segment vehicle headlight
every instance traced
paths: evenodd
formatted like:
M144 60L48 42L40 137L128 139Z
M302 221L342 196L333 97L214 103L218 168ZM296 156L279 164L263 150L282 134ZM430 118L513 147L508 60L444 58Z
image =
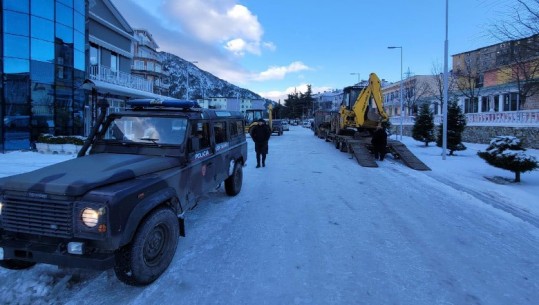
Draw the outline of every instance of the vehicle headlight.
M92 208L84 208L81 215L82 221L87 227L92 228L93 228L98 225L100 216L104 215L103 214L103 210L102 208L97 210Z
M103 234L108 232L108 207L104 204L99 202L81 201L76 201L74 208L74 215L76 222L75 232L77 237L96 237L96 233L103 235Z

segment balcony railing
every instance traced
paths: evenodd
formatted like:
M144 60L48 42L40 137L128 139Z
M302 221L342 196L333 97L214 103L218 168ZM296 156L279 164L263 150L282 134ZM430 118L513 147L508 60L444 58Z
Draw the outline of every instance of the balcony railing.
M526 126L539 127L539 110L525 110L521 111L494 112L476 113L467 113L465 114L467 125L472 126ZM407 116L403 118L403 125L413 125L415 122L415 116ZM392 125L400 125L400 116L392 116L390 119ZM441 114L434 116L434 123L437 125L441 124L443 118Z
M131 75L131 74L119 71L112 71L109 67L98 65L94 65L89 67L89 78L93 80L97 80L106 82L129 88L135 89L148 92L153 92L153 83L143 78Z

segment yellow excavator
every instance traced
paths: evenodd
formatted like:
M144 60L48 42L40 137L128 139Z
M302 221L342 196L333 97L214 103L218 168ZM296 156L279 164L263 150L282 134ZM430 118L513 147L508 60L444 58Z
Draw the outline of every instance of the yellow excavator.
M368 81L368 85L362 89L351 108L343 103L339 111L339 124L340 130L353 129L357 130L360 129L374 129L380 123L388 121L389 118L383 107L383 100L380 80L375 73L371 73ZM375 103L378 114L377 115L370 111L369 110L370 99L373 98Z
M258 123L257 122L257 121L265 116L266 110L262 109L247 109L245 115L245 133L249 133L251 128ZM267 110L270 129L272 128L272 114L273 106L269 103Z
M338 136L353 136L362 131L373 131L380 124L388 122L389 118L383 107L383 100L380 80L375 73L371 73L368 82L367 86L356 85L343 88L343 99L339 111L320 110L316 111L314 120L315 128L315 135L322 138L333 141ZM374 99L374 105L370 102Z

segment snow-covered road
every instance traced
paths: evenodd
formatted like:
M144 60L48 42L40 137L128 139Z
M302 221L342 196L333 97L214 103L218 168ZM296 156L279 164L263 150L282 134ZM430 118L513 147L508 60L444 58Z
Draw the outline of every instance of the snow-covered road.
M181 239L173 262L165 274L152 285L142 288L129 287L116 280L112 271L83 273L81 280L58 288L58 292L52 290L53 283L59 280L63 273L52 266L37 266L31 270L19 272L0 270L0 302L44 304L290 304L536 304L539 299L539 230L533 225L493 207L467 191L461 191L455 181L445 184L435 178L436 172L416 172L389 157L376 168L361 168L348 154L340 152L331 145L315 137L309 129L294 126L283 136L271 137L267 167L255 169L251 141L248 164L244 169L244 186L238 197L228 198L222 189L208 195L186 218L187 237ZM41 298L40 293L45 297L55 293L55 298Z

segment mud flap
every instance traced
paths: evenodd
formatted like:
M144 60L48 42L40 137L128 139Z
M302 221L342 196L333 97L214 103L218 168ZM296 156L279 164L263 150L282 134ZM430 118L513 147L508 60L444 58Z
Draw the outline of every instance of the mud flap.
M185 237L185 228L184 213L180 214L182 215L178 215L179 233L180 236Z

